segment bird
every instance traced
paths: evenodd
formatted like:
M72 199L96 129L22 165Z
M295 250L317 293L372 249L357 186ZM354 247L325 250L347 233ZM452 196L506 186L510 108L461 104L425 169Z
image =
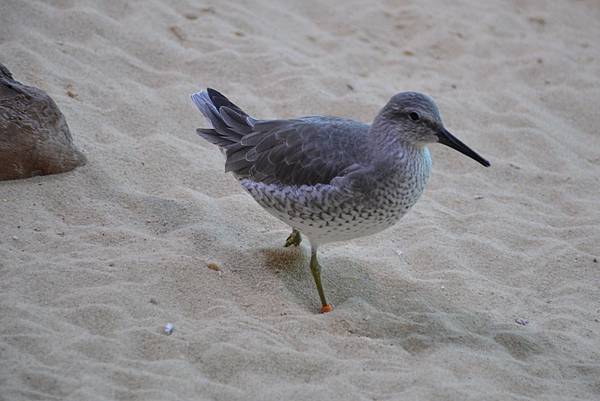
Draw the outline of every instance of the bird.
M329 243L349 240L377 233L395 224L417 201L422 194L431 173L432 163L428 145L438 143L451 147L487 167L491 164L445 129L437 106L430 96L417 92L402 92L394 94L369 124L345 118L326 116L309 116L285 119L263 120L253 118L217 90L209 88L191 95L192 101L212 127L196 129L197 134L208 142L218 146L225 155L225 172L232 172L243 188L268 212L292 228L292 232L285 241L285 246L299 246L302 240L301 232L309 240L311 252L310 268L321 303L320 313L332 312L333 307L326 299L321 280L322 268L317 257L319 246Z

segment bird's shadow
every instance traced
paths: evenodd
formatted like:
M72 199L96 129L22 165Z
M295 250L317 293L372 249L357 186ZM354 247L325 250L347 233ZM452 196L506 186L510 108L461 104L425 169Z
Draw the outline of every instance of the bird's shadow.
M328 301L336 306L333 316L337 327L345 331L346 335L367 337L397 344L412 354L427 352L443 345L463 346L478 351L489 348L498 348L519 360L544 352L555 352L554 348L546 336L525 331L510 321L498 322L482 308L459 309L449 300L401 276L383 281L373 273L371 262L347 256L330 256L320 254L320 261L323 266L322 281ZM295 302L309 312L317 313L320 306L318 295L309 267L310 254L306 248L264 248L257 251L265 266L276 275L293 297Z
M294 301L308 311L318 311L320 307L319 297L316 288L310 269L310 251L303 247L282 248L264 248L257 250L265 267L277 275L287 289L294 297ZM319 260L322 267L321 277L324 290L329 302L336 304L341 304L354 297L371 300L377 298L378 288L375 280L370 279L368 269L365 265L350 258L330 258L319 255Z

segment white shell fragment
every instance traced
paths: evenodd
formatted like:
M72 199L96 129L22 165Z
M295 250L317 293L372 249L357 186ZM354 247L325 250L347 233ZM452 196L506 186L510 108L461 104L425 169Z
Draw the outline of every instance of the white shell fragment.
M171 335L174 329L174 327L172 323L167 323L164 327L164 333L167 335Z

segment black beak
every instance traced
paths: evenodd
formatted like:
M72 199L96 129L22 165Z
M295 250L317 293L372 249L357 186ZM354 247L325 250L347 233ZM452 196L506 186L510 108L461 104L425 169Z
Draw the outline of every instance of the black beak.
M489 168L490 163L454 136L444 128L442 128L437 135L440 143L450 147L475 160L484 166Z

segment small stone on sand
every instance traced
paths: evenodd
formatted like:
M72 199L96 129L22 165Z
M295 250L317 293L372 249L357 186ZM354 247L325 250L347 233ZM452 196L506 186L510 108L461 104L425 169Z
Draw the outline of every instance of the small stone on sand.
M219 265L213 262L211 262L207 264L207 267L211 270L219 272L221 271L221 269Z

